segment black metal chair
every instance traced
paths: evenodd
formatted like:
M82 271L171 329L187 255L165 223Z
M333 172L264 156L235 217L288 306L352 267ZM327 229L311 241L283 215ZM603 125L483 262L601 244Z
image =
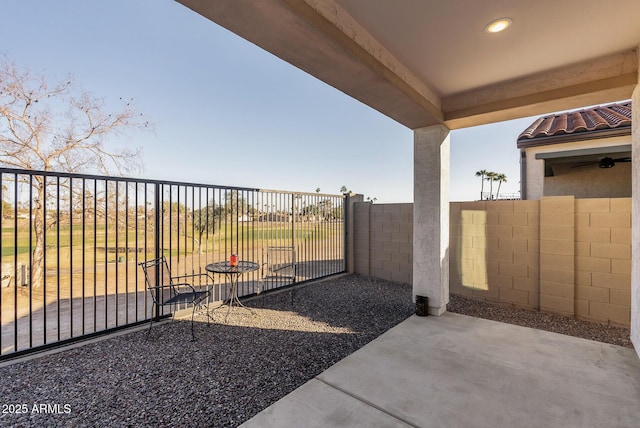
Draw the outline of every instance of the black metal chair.
M282 286L296 283L297 272L296 253L294 247L288 246L273 246L266 249L266 260L262 265L262 278L261 285L259 289L259 293L265 290L277 288ZM294 292L292 288L291 300L292 306L294 299Z
M147 334L147 338L149 336L155 315L156 307L186 304L192 305L191 328L192 341L195 341L194 326L194 317L196 309L206 303L213 286L213 278L207 273L202 273L178 276L171 276L168 264L164 256L159 258L139 263L144 272L147 286L153 300L152 311L153 314ZM193 280L200 277L199 282L202 283L204 277L205 286L199 285L195 288L192 284ZM191 278L191 283L184 280ZM172 314L172 320L175 314L175 310Z

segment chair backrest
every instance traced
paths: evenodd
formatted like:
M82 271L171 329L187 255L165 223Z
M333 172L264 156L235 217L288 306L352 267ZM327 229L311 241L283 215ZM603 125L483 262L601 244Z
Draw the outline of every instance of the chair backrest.
M266 257L267 275L286 278L295 279L296 273L296 257L294 247L284 246L279 246L275 247L268 247Z
M140 263L144 273L147 286L154 300L157 304L160 300L159 297L161 287L165 287L172 284L171 276L168 264L164 256L159 258Z

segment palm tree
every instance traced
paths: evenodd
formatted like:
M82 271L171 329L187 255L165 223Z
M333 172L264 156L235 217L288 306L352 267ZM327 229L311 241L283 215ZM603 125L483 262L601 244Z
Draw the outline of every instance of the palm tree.
M497 179L498 174L494 172L488 172L485 174L486 178L484 178L490 182L490 187L489 198L487 199L493 199L492 189L493 181Z
M481 201L483 198L483 188L486 175L489 173L488 171L483 169L483 170L478 171L474 174L478 177L481 177Z
M498 187L496 193L496 199L500 198L499 197L499 193L502 182L503 183L507 182L507 178L505 174L501 173L500 173L496 175L495 179L498 183Z

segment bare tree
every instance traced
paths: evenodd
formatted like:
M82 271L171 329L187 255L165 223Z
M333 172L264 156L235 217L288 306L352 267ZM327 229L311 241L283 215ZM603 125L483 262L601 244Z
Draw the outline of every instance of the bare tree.
M140 168L139 149L111 147L107 138L135 127L147 127L141 116L133 111L130 100L122 100L122 109L116 112L107 112L104 101L88 93L75 89L72 79L65 79L61 82L51 85L42 77L35 77L30 70L20 68L5 58L0 64L0 165L29 170L72 172L115 173L120 174ZM32 184L34 192L32 225L35 241L31 274L31 284L36 287L41 284L44 273L43 258L46 232L54 226L56 222L45 219L44 206L50 185L44 176L35 175Z

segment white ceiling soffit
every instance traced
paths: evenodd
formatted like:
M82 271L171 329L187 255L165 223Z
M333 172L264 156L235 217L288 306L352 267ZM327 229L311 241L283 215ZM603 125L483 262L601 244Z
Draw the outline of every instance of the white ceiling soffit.
M638 81L638 48L640 44L640 0L517 0L236 0L177 0L182 4L288 62L412 129L443 122L452 129L626 99ZM488 34L484 29L491 20L508 16L514 24L502 33Z

